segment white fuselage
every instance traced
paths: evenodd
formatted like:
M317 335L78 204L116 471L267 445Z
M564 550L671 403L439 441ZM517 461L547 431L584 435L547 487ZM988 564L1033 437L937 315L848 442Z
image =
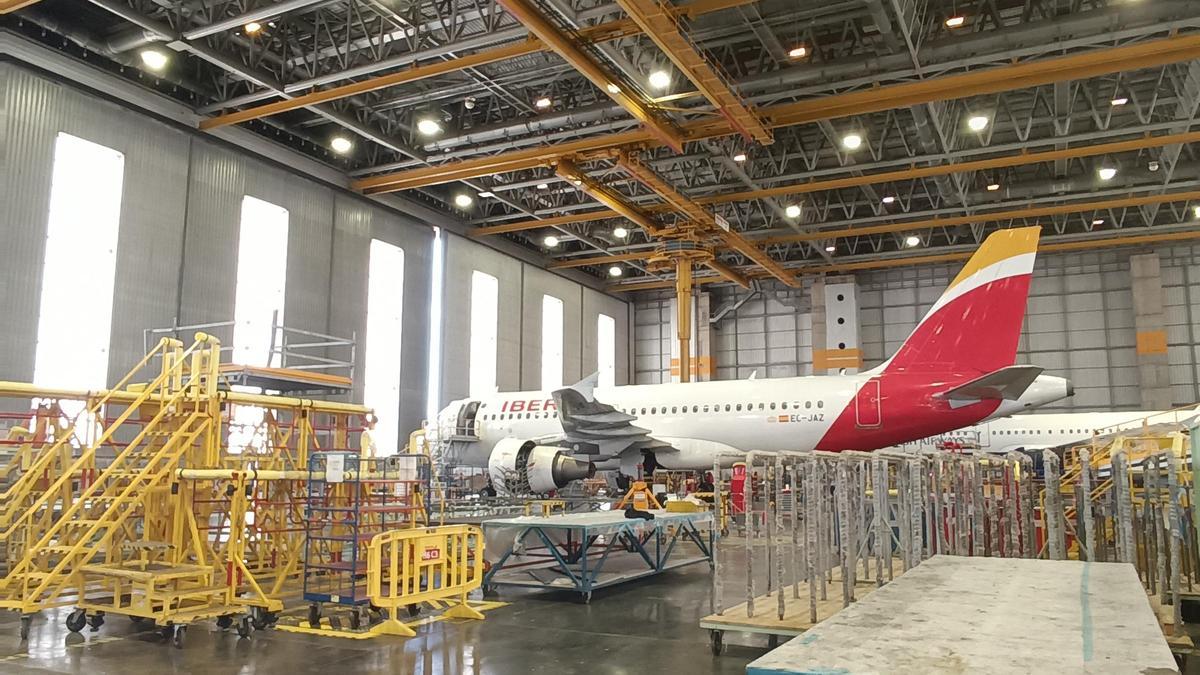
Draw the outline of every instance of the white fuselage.
M752 450L773 451L801 451L815 449L837 418L853 405L858 388L872 377L869 373L851 375L623 386L594 389L594 399L637 418L630 424L649 431L650 437L674 445L676 452L659 454L658 460L665 468L692 469L712 467L715 456ZM473 399L479 403L473 422L473 432L479 441L470 443L456 461L469 466L487 466L489 456L498 442L505 439L535 440L563 435L563 428L551 391L497 393ZM1003 401L990 417L1008 415L1067 396L1069 384L1060 378L1041 376L1018 401ZM447 438L467 401L454 401L438 415L440 435ZM617 457L596 457L597 469L618 469ZM889 404L885 399L880 405L885 419ZM937 424L932 413L930 423Z
M1034 450L1061 446L1088 440L1094 433L1104 434L1137 429L1145 422L1149 424L1180 423L1196 415L1196 410L1184 410L1171 411L1143 411L1064 413L1034 413L989 420L983 423L896 446L892 449L908 452L927 453L955 446L976 447L985 452L1001 454L1020 449Z

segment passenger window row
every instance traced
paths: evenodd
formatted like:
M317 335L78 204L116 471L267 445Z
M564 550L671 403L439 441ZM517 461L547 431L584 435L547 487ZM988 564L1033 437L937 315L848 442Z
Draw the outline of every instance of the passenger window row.
M756 407L759 411L779 409L783 410L792 409L798 410L802 408L800 402L791 402L769 403L759 402L758 403L714 404L674 406L621 408L621 412L633 415L685 414L731 412L754 411ZM823 409L823 401L805 401L802 409Z

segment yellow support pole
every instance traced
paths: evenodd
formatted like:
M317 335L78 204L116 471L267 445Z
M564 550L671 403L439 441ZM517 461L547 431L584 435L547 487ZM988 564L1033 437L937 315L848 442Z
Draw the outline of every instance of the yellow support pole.
M679 344L679 375L681 383L686 383L690 381L691 362L690 357L691 323L692 264L690 259L681 257L676 262L677 333Z

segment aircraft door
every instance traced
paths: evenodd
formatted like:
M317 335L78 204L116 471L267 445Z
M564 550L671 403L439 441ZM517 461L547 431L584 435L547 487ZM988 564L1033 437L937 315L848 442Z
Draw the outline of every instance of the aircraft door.
M465 436L477 436L475 421L478 410L480 406L480 401L469 401L462 406L459 411L456 423L456 435Z
M863 384L859 389L856 395L855 402L856 426L860 428L879 428L882 422L881 412L880 379L872 378Z

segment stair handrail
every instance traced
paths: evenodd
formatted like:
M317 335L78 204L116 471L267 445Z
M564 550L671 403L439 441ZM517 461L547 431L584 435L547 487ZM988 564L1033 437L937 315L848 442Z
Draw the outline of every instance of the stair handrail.
M157 426L167 412L173 411L182 398L196 392L196 404L205 400L195 385L206 379L211 386L216 380L212 367L201 368L199 347L208 349L210 344L219 347L219 342L199 332L196 343L180 354L173 363L164 365L159 376L144 388L138 397L113 423L89 450L93 452L145 399L160 392L164 381L173 380L176 386L170 398L160 403L156 414L113 460L40 537L36 543L29 542L21 565L9 570L8 576L0 580L0 588L6 588L10 580L20 578L27 598L28 584L23 573L33 551L43 548L60 532L87 500L94 497L106 474L122 464L132 449L137 448L148 432ZM27 519L33 518L45 501L70 478L71 472L66 472L15 522L0 537L7 538ZM193 440L200 430L176 434L154 455L156 460L180 438L187 436ZM203 418L206 414L194 409L187 417L183 428L190 427L197 418ZM135 484L132 480L117 497L117 504L126 497ZM182 379L183 369L190 365L187 357L194 356L186 381ZM136 477L140 478L151 466L153 460L141 468ZM49 576L35 588L37 592L31 597L38 597ZM53 570L60 569L63 559ZM84 535L92 536L94 528ZM86 453L79 458L85 459Z
M67 482L74 479L74 475L100 447L111 438L114 432L150 399L159 393L165 383L187 366L187 357L210 342L209 337L199 333L196 343L180 354L171 367L164 367L158 377L151 381L125 409L83 453L46 488L34 503L21 510L19 519L8 512L0 512L0 527L5 528L0 534L0 540L12 536L18 526L47 504ZM162 417L188 388L182 387L167 401L160 402L158 413L148 422L144 424L140 433L113 460L113 464L125 455L160 421ZM163 342L179 342L164 337ZM86 492L75 501L80 502Z
M135 375L142 369L157 355L166 353L167 348L177 349L183 345L179 340L163 337L155 348L146 354L118 383L108 390L103 390L104 394L94 399L93 403L77 415L67 433L56 439L52 445L40 451L36 460L22 476L40 476L57 455L57 451L72 438L76 437L75 429L81 420L95 417L114 395L128 385ZM20 479L0 493L0 504L17 504L12 498L13 493L22 487ZM0 525L2 527L7 514L0 509ZM65 474L71 475L79 463L77 460ZM134 401L139 405L145 402L143 395ZM159 383L166 377L164 372L153 383ZM94 446L100 445L100 439L90 444ZM143 394L150 390L153 386L147 386ZM186 351L191 352L198 342ZM131 403L130 410L136 407ZM81 456L87 452L86 448Z
M55 576L62 573L71 556L65 554L31 591L26 590L26 597L38 598L44 593ZM71 522L69 516L83 505L84 499L80 497L41 538L31 549L35 551L48 545L53 537L65 523ZM88 541L101 526L102 522L98 520L89 527L72 546L76 550L81 549L89 553L81 563L85 563L99 552L99 547L91 545ZM115 498L106 511L116 508L129 498L131 492L140 487L136 483L150 470L152 462L148 462ZM203 427L174 435L167 444L161 447L153 459L158 460L183 438L188 438L188 443L184 445L184 449L193 443ZM193 411L187 417L182 428L189 428L197 420L206 417L203 413ZM100 483L99 476L91 488ZM173 476L172 472L167 472L167 476ZM178 394L184 394L183 389ZM59 593L61 589L52 598Z

